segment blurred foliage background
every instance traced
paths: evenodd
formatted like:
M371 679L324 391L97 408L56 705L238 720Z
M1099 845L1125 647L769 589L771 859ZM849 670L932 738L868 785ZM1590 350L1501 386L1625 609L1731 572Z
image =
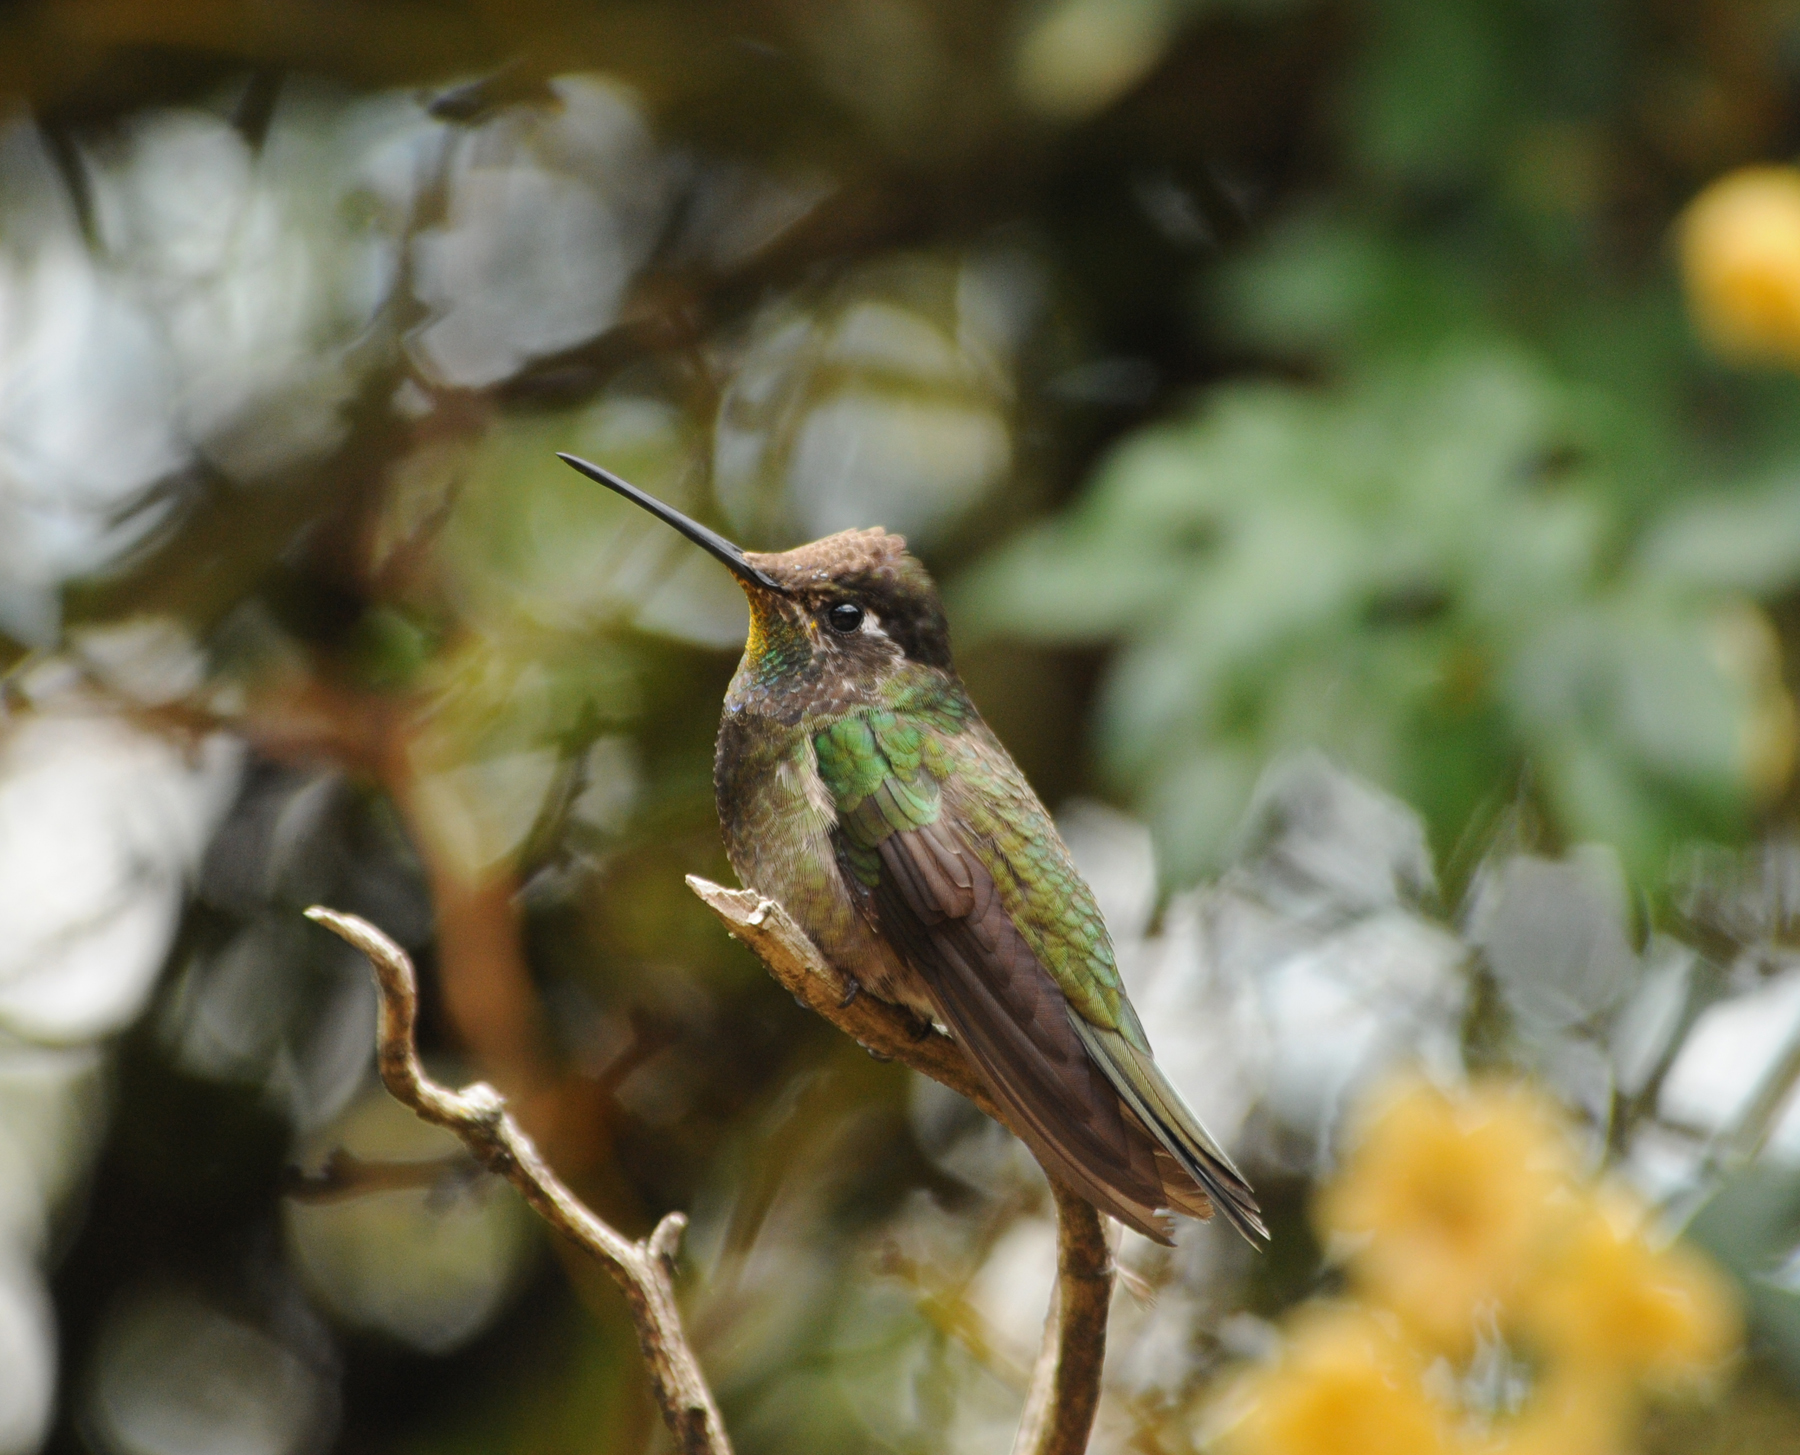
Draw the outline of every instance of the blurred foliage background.
M1036 1167L966 1106L868 1057L792 1006L686 893L684 872L721 877L709 748L745 617L725 572L552 457L579 451L758 548L876 522L905 533L944 583L970 689L1053 808L1101 899L1159 1056L1257 1182L1277 1237L1262 1259L1200 1225L1164 1251L1127 1234L1096 1450L1181 1453L1800 1451L1800 853L1794 763L1800 593L1800 7L1789 0L758 0L737 4L10 0L0 29L0 1452L278 1455L320 1451L647 1451L665 1448L617 1295L374 1086L366 967L298 911L318 900L368 916L421 955L440 1071L495 1081L570 1182L628 1232L684 1207L689 1326L744 1452L1007 1449L1051 1282L1053 1227Z

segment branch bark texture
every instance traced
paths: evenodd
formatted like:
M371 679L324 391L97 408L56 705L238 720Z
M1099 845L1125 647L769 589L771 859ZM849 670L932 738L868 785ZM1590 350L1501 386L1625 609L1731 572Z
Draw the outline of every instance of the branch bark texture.
M671 1211L645 1240L630 1240L594 1215L559 1179L505 1109L504 1099L489 1084L477 1082L456 1092L430 1079L416 1053L417 985L412 963L399 946L361 918L315 906L306 914L359 949L371 960L379 990L378 1067L387 1091L422 1119L452 1131L486 1169L506 1178L550 1226L590 1254L611 1274L627 1300L659 1407L683 1455L732 1455L720 1414L684 1332L673 1290L674 1257L687 1219Z
M1042 1350L1031 1381L1013 1455L1083 1455L1099 1402L1113 1274L1111 1251L1097 1210L1051 1178L1058 1223L1058 1272ZM687 877L689 887L797 999L877 1055L899 1061L963 1095L990 1116L1017 1132L989 1093L982 1078L955 1041L933 1028L922 1035L911 1013L868 995L857 995L779 905L753 891L728 889L696 876Z

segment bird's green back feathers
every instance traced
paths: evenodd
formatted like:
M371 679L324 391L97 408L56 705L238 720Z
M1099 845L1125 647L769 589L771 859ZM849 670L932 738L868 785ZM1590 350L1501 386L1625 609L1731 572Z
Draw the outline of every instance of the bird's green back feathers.
M1140 1024L1122 993L1113 948L1097 905L1040 802L1010 758L959 691L945 690L935 672L926 680L901 687L888 706L857 708L816 729L813 739L819 774L835 803L849 867L859 880L872 887L881 874L876 848L890 833L925 827L948 815L962 843L980 859L995 881L1005 909L1041 963L1082 1017L1148 1050Z

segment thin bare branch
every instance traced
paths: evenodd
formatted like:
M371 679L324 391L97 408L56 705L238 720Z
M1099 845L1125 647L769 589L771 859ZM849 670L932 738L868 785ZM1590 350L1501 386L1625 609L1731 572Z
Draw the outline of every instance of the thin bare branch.
M453 1131L482 1166L513 1183L529 1204L556 1230L593 1256L613 1277L627 1300L660 1409L683 1455L730 1455L731 1447L718 1410L683 1330L673 1288L674 1255L686 1221L682 1213L670 1212L646 1240L631 1241L595 1216L559 1179L506 1111L504 1099L490 1085L478 1082L454 1092L426 1075L416 1051L417 986L411 961L400 947L361 918L314 906L307 916L338 934L370 958L379 988L378 1068L388 1091L422 1119Z
M1035 1369L1013 1455L1082 1455L1099 1403L1113 1272L1112 1256L1098 1212L1051 1177L1058 1221L1058 1275L1042 1349ZM1010 1123L957 1043L933 1027L922 1030L910 1012L867 995L846 995L851 988L779 905L752 891L727 889L697 876L688 876L687 884L735 936L761 958L776 980L800 1001L878 1056L898 1060L961 1094L1005 1126Z

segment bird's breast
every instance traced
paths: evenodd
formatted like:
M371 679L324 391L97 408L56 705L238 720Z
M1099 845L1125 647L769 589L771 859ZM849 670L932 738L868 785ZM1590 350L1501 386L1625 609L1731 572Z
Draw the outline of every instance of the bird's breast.
M715 764L715 785L725 849L742 884L780 903L838 970L854 977L865 990L930 1015L935 1013L921 983L864 916L840 868L834 836L836 813L832 796L819 775L811 734L796 730L780 731L742 711L724 715Z

